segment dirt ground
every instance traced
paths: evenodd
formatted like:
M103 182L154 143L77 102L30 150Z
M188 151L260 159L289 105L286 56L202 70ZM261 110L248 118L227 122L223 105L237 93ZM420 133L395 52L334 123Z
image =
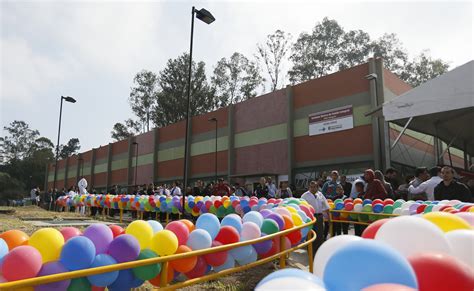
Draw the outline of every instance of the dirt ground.
M65 220L75 218L80 218L84 219L85 217L73 212L51 212L35 206L28 206L12 208L0 207L0 233L12 229L19 229L30 235L40 227L36 227L23 220L35 218L36 219L44 219ZM232 291L243 290L253 290L259 281L276 269L273 263L267 263L260 266L244 271L232 274L222 278L180 289L184 291L211 290L228 290ZM291 255L289 260L287 261L288 267L305 268L305 252L300 250ZM153 286L146 282L144 285L136 289L137 291L152 290Z

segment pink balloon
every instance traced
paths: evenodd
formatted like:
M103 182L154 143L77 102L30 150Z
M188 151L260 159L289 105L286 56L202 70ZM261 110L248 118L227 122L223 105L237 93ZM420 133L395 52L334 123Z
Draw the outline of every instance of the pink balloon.
M248 222L243 223L241 233L240 232L241 239L242 241L255 239L260 237L261 236L261 232L259 226L253 222L248 221Z
M188 239L189 235L189 229L183 222L179 221L172 221L164 228L167 230L171 231L175 234L178 239L178 245L185 245Z
M77 236L81 236L82 234L82 232L78 229L74 227L65 227L60 230L60 231L64 238L64 240L65 242L69 240L71 238Z
M398 284L376 284L362 289L362 291L416 291L416 289L406 286Z
M473 227L474 227L474 213L470 212L459 212L454 214L460 217L467 222Z
M276 207L278 208L274 208L274 211L279 214L283 216L284 215L285 215L291 218L291 214L290 211L283 207Z

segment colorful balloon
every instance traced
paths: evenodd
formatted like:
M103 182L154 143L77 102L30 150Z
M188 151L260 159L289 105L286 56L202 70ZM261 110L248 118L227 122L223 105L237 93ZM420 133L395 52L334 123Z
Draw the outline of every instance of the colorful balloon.
M52 228L43 228L34 232L27 243L37 249L40 253L42 257L44 264L51 261L58 260L60 255L61 250L64 244L64 238L60 232L56 229Z
M172 221L167 225L165 229L170 231L174 233L176 236L178 240L178 245L185 245L188 239L189 235L189 229L183 222L179 221Z
M110 255L119 263L125 262L132 261L137 259L140 253L140 246L137 240L134 236L128 234L124 234L119 236L112 241L109 246L108 253Z
M125 233L134 236L138 241L140 245L140 249L143 250L143 249L150 248L152 239L154 234L153 235L153 230L149 223L146 222L142 220L136 220L127 226Z
M115 271L111 272L88 276L87 278L91 284L97 286L101 287L105 287L111 284L118 278L119 273L118 271ZM112 265L117 263L110 255L104 254L98 254L95 258L93 264L92 262L91 268Z
M155 263L157 264L154 264L138 267L132 269L132 271L135 277L141 280L146 281L152 279L158 275L160 273L161 269L161 264L159 263ZM141 260L155 258L159 256L156 253L151 250L147 249L141 251L137 259L137 260Z
M200 229L195 229L195 230L191 232L188 239L187 244L192 250L198 250L203 249L210 248L212 244L212 240L210 235L206 230Z
M39 272L42 266L42 257L38 250L31 246L17 246L12 250L3 258L3 262L1 266L1 271L2 275L5 279L9 281L13 281L36 277Z
M23 231L17 230L9 230L0 234L0 238L4 240L7 244L10 251L11 250L18 246L24 245L28 245L29 236L25 233Z
M178 239L174 233L168 230L164 230L157 232L153 237L151 243L151 249L160 256L164 256L171 255L175 253L178 247Z
M42 276L51 275L53 274L64 273L68 271L61 263L57 261L52 261L54 262L49 262L43 265L40 271L37 276L39 277ZM49 291L66 290L70 284L72 280L69 279L37 286L35 287L35 291Z
M446 233L446 237L450 245L451 245L452 255L461 261L462 261L468 265L474 270L474 231L470 230L460 229L461 230L456 230Z
M218 252L210 253L202 256L203 257L208 265L215 267L224 264L227 259L228 253L228 251L220 251ZM213 241L212 243L212 247L216 247L224 245L221 242L217 241ZM234 228L230 227L234 230L236 230Z
M116 225L109 225L109 227L111 230L113 234L113 238L115 238L120 235L125 234L125 230L120 226Z
M194 256L186 258L180 259L170 261L170 265L178 272L185 273L190 272L195 266L197 262L197 257L195 256ZM182 246L179 246L176 252L176 254L186 253L192 251L192 249L185 245L180 245Z
M96 254L101 254L107 252L109 246L113 239L113 234L111 229L104 224L96 223L98 224L93 224L87 227L84 232L83 235L91 240L94 244L96 250Z
M70 239L66 242L62 249L60 257L60 261L67 269L71 271L89 268L95 259L96 251L95 247L93 243L89 238L82 236L78 236Z
M67 242L70 238L82 235L82 232L78 229L74 227L65 227L60 230L60 231L64 238L64 241Z
M472 230L473 228L469 225L470 224L458 216L450 213L442 212L432 212L423 215L423 218L431 222L440 228L444 232L448 232L453 230L462 229Z
M235 228L231 226L222 226L219 231L218 235L216 236L215 240L223 244L230 244L238 242L241 238L239 234Z
M214 240L218 233L220 228L220 223L218 219L215 215L209 213L205 213L198 218L196 222L196 229L202 229L206 231L210 234L212 240Z

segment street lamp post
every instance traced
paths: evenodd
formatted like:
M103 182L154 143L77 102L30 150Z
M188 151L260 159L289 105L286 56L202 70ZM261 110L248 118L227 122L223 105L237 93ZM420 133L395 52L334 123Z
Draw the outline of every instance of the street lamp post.
M217 118L213 117L215 118L211 118L207 120L210 122L215 122L215 182L217 185L217 138L218 138L217 134L218 126L218 122Z
M184 215L185 201L185 196L187 187L188 169L187 171L188 161L188 145L189 141L188 137L189 131L190 105L191 87L192 60L193 43L194 23L194 16L202 21L207 24L209 24L215 21L214 16L210 12L203 8L197 11L193 5L192 9L190 45L189 62L188 76L187 89L187 100L186 113L185 136L185 142L184 163L183 186L183 198L182 203L183 213Z
M78 157L78 161L81 168L80 173L80 177L77 179L78 181L83 178L83 168L84 160L81 156L79 159Z
M67 101L65 102L75 103L76 101L73 97L67 96L61 96L60 105L60 112L59 119L58 134L56 150L55 163L55 168L53 184L53 193L56 193L56 184L57 176L58 162L59 148L60 136L61 126L62 110L63 100Z
M135 157L135 167L134 182L136 188L137 186L137 171L138 155L138 144L137 142L133 142L133 146L134 145L136 146Z

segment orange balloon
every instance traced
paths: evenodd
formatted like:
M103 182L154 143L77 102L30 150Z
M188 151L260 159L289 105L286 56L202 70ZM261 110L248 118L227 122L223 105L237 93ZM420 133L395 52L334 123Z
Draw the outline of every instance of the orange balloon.
M167 279L167 283L169 283L173 280L174 276L174 270L170 263L169 265L168 263ZM150 282L150 283L156 287L160 287L160 283L161 271L156 277L148 281Z
M195 226L192 221L185 219L180 219L182 220L178 220L184 223L187 227L188 228L190 233L195 229Z
M294 224L291 218L285 215L282 216L284 220L285 225L284 223L284 230L291 228L295 225Z
M173 268L175 270L182 273L186 273L192 270L195 266L197 262L197 258L198 257L195 256L191 257L180 259L170 261L170 264ZM177 254L191 252L192 250L191 248L185 245L180 245L177 250L175 254Z
M29 236L25 233L23 231L17 230L10 230L0 234L0 238L4 240L7 244L9 248L9 251L18 246L25 245L27 245L28 244Z

